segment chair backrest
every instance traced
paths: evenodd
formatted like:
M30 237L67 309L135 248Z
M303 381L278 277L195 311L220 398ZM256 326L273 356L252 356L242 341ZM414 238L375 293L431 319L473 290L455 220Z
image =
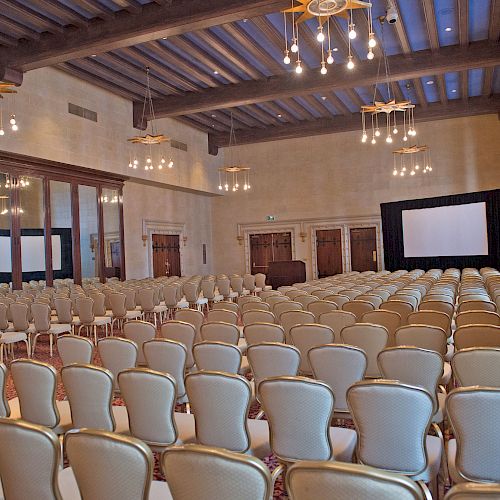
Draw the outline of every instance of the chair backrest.
M410 303L413 307L416 310L419 302L418 299L414 296L410 294L406 293L401 292L403 291L398 291L398 292L389 298L388 301L399 300L401 300Z
M110 305L114 318L124 318L127 313L127 309L126 305L127 297L124 293L111 293L109 296Z
M54 297L54 303L57 315L58 321L64 324L71 324L73 320L72 305L72 300L66 297Z
M238 327L234 324L227 323L219 321L211 321L202 325L201 330L201 335L202 341L213 341L229 343L230 344L237 345L240 336Z
M380 352L386 348L388 340L388 332L386 328L380 325L376 325L367 323L357 323L357 324L345 327L341 332L341 338L343 343L361 348L367 354L367 362L366 377L380 377L380 372L377 363L377 357Z
M266 285L266 275L263 273L257 273L255 276L255 282L257 287L262 289L263 291Z
M196 303L199 298L200 292L200 284L197 282L187 281L189 282L184 283L183 287L183 291L185 295L186 300L190 303Z
M85 337L67 334L65 335L58 336L57 341L57 347L63 366L69 365L73 363L86 364L91 364L92 360L94 346L91 340Z
M219 293L225 297L229 297L231 290L230 283L230 279L226 277L224 278L218 278L216 282Z
M84 296L80 296L76 298L76 306L78 313L79 318L82 324L87 325L91 324L95 319L94 310L93 306L95 301L92 298Z
M425 325L406 325L397 329L395 337L396 346L412 346L434 351L438 352L441 356L445 356L447 351L447 336L445 331L441 328L435 326Z
M107 337L99 340L97 346L98 351L103 367L107 369L113 374L115 385L115 391L119 388L117 380L118 374L125 369L133 368L137 365L138 353L138 347L136 343L130 340L119 337Z
M163 287L163 291L165 303L166 307L174 308L179 301L179 286L173 284L171 285L167 285Z
M370 293L363 294L358 296L355 300L360 301L360 300L371 303L374 307L377 310L384 301L382 298L377 295L375 295L370 292Z
M265 464L258 459L253 457L220 449L197 445L186 445L167 449L162 456L162 468L173 498L177 500L191 500L195 499L214 500L232 500L237 498L259 500L269 500L272 490L270 473ZM196 474L191 473L196 470Z
M463 349L473 347L500 347L500 326L486 325L468 325L466 326L458 327L455 332L454 337L455 348L457 351Z
M500 446L500 438L497 427L497 423L500 419L500 388L484 387L464 387L451 391L448 395L446 401L447 414L455 437L457 441L457 449L455 461L457 473L467 481L500 483L500 469L498 465L498 450Z
M315 379L325 382L332 390L335 397L335 412L348 413L346 394L348 388L355 383L363 379L365 375L367 366L367 357L365 353L362 349L352 346L340 344L330 344L311 348L308 353L309 362L311 366L313 375Z
M264 301L270 305L272 311L277 302L278 303L288 301L290 300L290 298L286 296L277 293L273 293L273 295L270 295L264 298Z
M10 325L9 326L8 312L9 306L5 304L0 302L0 332L4 331L8 329Z
M334 396L329 386L322 382L303 377L276 377L263 380L258 387L264 411L269 423L271 436L271 447L273 452L279 460L286 462L292 462L300 460L333 460L333 449L329 437L329 429L334 407Z
M345 311L339 310L337 311L333 311L321 314L319 319L319 323L326 325L333 329L335 335L339 338L340 333L343 328L347 326L354 325L356 322L356 317L353 313Z
M401 325L407 325L407 319L409 314L414 311L414 307L410 303L400 300L393 300L382 303L379 309L397 312L401 317Z
M349 297L350 300L355 300L358 296L362 294L363 292L353 289L343 289L345 290L341 290L339 293L348 297Z
M454 377L460 386L466 386L500 387L500 348L479 347L475 348L467 348L457 351L453 356L451 361Z
M462 302L458 305L457 312L460 313L467 311L487 311L496 312L496 305L493 301L487 300L489 301L481 300L467 300Z
M261 323L252 323L244 326L243 333L248 346L263 342L273 342L284 343L285 339L283 326L272 323L267 323L263 322Z
M152 451L140 440L127 436L101 431L84 429L77 431L70 431L65 435L64 446L80 492L82 499L93 499L148 500L152 479L154 464ZM98 470L106 473L96 474Z
M439 311L425 310L419 310L408 315L408 325L412 325L416 324L436 326L443 329L449 337L451 334L451 318L445 313Z
M468 483L459 483L452 487L445 496L443 500L500 500L500 485L494 484Z
M160 331L161 337L182 343L186 348L187 357L186 362L186 369L191 368L194 364L194 359L192 355L192 350L196 335L196 328L191 324L186 322L175 320L169 320L162 324Z
M242 305L240 309L242 314L250 310L268 311L268 312L272 311L270 305L266 302L262 301L258 302L252 301L251 302L247 302Z
M312 374L312 372L308 356L309 350L314 347L334 343L334 333L332 329L326 325L314 324L294 325L290 330L290 337L293 345L295 345L299 350L301 354L301 361L299 367L299 371L301 374L308 375Z
M361 321L365 323L370 323L379 325L384 326L387 330L389 335L387 345L389 347L395 345L395 333L397 329L401 326L401 316L396 312L377 309L377 310L367 312L362 316Z
M294 301L298 303L302 304L304 310L307 310L308 305L313 302L315 302L319 299L316 296L303 294L299 296L295 297Z
M193 354L197 368L200 370L215 371L237 374L240 369L242 358L241 350L235 345L227 343L215 341L204 341L193 346Z
M232 311L225 309L214 309L209 311L207 315L207 322L222 322L237 325L238 320L238 316L237 312Z
M325 300L317 300L307 305L307 310L313 313L315 317L315 321L318 322L321 314L329 312L338 310L338 306L333 302Z
M250 309L243 312L242 317L243 325L248 325L254 323L275 323L275 315L271 311L257 310Z
M379 380L358 382L347 390L348 403L358 434L363 437L357 441L357 457L361 463L379 468L412 476L423 472L427 467L428 461L426 451L425 441L434 411L432 396L424 389L403 384L396 381Z
M256 287L256 283L255 276L250 274L245 274L243 277L243 284L244 288L252 292L254 291Z
M9 308L11 315L12 319L13 327L15 331L24 331L28 330L29 326L29 319L28 321L29 313L29 306L22 303L17 302L10 304Z
M294 311L287 311L282 313L279 319L282 326L283 326L285 333L285 338L287 343L292 343L290 335L290 330L293 326L314 323L315 319L314 314L308 311L292 310Z
M263 302L261 298L254 295L246 295L248 296L243 296L239 297L237 302L240 312L242 312L244 306L249 303L261 303Z
M403 383L424 388L432 396L434 407L434 414L438 409L438 404L437 393L438 385L443 374L443 366L444 364L442 356L437 352L414 347L400 346L402 347L391 347L380 352L378 356L378 365L383 378L391 380L397 380Z
M54 367L48 364L33 360L23 359L18 359L11 362L10 370L19 400L21 418L26 421L51 428L55 428L59 424L60 416L57 408L55 404L57 380L57 373Z
M188 397L195 416L196 434L197 442L204 445L220 447L231 451L246 452L250 446L250 440L247 425L247 418L251 395L250 383L244 378L238 375L226 373L205 371L200 371L187 374L185 380Z
M375 310L375 306L371 303L363 300L354 299L346 303L342 306L342 310L353 313L356 317L357 321L361 321L362 316L367 312Z
M334 498L338 500L350 500L354 499L361 500L375 499L394 500L424 500L424 493L417 483L404 476L384 471L363 465L339 462L321 462L313 461L294 464L288 469L286 477L286 488L291 500L304 500Z
M86 428L106 430L111 432L115 430L115 423L112 411L112 404L114 388L113 374L108 370L97 366L78 364L72 364L62 368L61 377L70 406L73 428Z
M330 301L335 303L339 309L341 309L343 305L351 300L347 295L345 295L337 293L332 293L332 294L325 297L324 296L324 300Z
M215 296L215 281L213 280L202 280L201 285L201 290L203 294L203 296L209 300L213 300Z
M233 291L239 293L237 294L242 294L243 292L243 284L244 282L243 277L239 276L231 276L230 280L230 284Z
M6 365L0 362L0 418L9 417L10 415L10 409L6 395L6 389L7 379L8 373Z
M136 290L133 288L125 287L121 289L121 293L125 294L126 299L125 306L127 310L127 311L131 311L135 310L137 306L136 299Z
M143 344L146 342L154 339L156 335L156 330L153 324L144 321L134 320L124 324L123 329L123 333L126 338L136 343L138 348L138 353L137 364L145 364L146 361L144 357L143 348Z
M58 476L61 460L61 447L57 436L49 429L40 425L36 425L20 420L13 420L5 418L0 418L0 441L2 445L2 451L0 455L0 475L2 479L2 497L11 500L39 499L44 500L63 500L58 485Z
M196 331L195 342L201 341L200 330L201 326L205 319L204 314L200 311L193 309L183 308L185 309L180 309L175 312L175 320L186 322L192 324L195 328Z
M442 312L447 314L451 319L454 313L454 305L453 303L437 300L425 300L420 303L418 309L420 311L437 311Z
M168 374L144 368L136 368L122 371L118 377L122 397L126 405L131 435L142 440L153 447L164 447L174 444L177 439L177 431L174 421L174 410L177 398L176 382L174 378Z
M500 316L498 313L489 311L467 311L457 314L455 320L457 327L469 325L474 324L480 324L489 325L500 326Z
M105 316L106 314L106 296L102 293L95 293L91 295L91 297L93 301L93 312L94 316L99 317Z

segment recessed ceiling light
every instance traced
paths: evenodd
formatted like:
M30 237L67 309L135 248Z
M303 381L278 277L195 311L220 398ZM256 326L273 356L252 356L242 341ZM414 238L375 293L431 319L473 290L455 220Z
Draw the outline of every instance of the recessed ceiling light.
M452 28L450 27L446 27L445 30L447 32L451 32L452 30Z
M280 118L283 116L280 114L278 114L277 117Z
M328 98L325 96L321 96L322 101L323 100L326 100Z
M335 46L332 50L335 52L337 52L339 49L336 47Z
M452 93L456 93L458 91L456 89L452 89L451 91Z
M249 20L246 18L244 18L243 21L245 23Z
M213 73L216 75L220 74L219 73L216 69Z
M214 114L212 114L211 117L214 118L217 116Z
M96 54L92 54L91 57L96 57L97 55Z
M168 38L166 37L162 37L163 40L166 40Z
M427 85L431 85L435 83L434 82L433 80L430 80L426 82Z
M215 128L215 124L212 124L212 127Z

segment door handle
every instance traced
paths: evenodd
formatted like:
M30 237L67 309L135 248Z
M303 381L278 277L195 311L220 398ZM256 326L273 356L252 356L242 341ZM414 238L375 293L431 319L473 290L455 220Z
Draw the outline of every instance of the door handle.
M377 262L377 252L375 249L372 253L372 256L373 262Z

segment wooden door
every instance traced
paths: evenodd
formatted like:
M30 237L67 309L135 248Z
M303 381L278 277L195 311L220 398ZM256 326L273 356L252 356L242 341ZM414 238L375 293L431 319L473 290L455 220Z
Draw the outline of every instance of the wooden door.
M292 259L291 240L291 232L285 233L274 233L256 234L250 235L250 265L252 274L261 273L267 274L269 262L280 261L288 261Z
M316 237L317 263L318 274L318 278L321 278L338 274L343 273L342 258L342 240L341 229L335 229L331 230L316 230Z
M377 271L377 242L376 227L369 227L367 228L358 228L350 229L351 259L351 267L353 271Z
M171 235L153 234L152 237L153 261L153 271L154 277L169 276L181 276L180 253L180 248L179 235Z

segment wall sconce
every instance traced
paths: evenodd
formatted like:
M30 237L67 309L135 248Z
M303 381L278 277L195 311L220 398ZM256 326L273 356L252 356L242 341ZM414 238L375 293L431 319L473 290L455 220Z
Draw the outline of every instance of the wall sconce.
M184 246L187 246L187 242L188 238L187 236L183 236L182 241L183 239Z
M242 236L237 236L237 240L240 246L241 245L243 244L244 237Z
M307 236L307 233L305 232L300 232L299 235L301 239L302 243L303 241L304 243Z
M148 239L148 236L146 235L142 235L143 246L146 247L146 243Z

